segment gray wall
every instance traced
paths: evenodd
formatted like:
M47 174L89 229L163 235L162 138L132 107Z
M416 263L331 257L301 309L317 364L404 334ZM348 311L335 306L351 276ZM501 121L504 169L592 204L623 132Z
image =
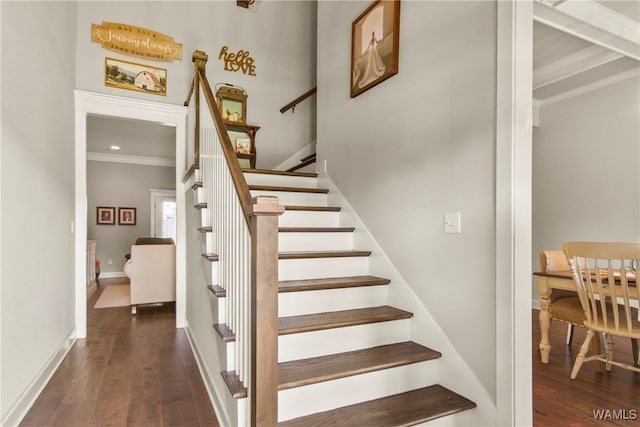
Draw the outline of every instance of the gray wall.
M74 240L71 223L74 218L74 107L73 94L75 74L74 46L76 37L75 24L76 6L72 3L54 2L3 2L1 6L1 52L2 56L1 85L1 207L1 297L0 412L3 422L12 409L58 350L64 347L74 327Z
M150 236L150 189L175 189L175 167L138 165L92 161L87 161L87 192L88 202L87 233L88 239L96 239L96 258L101 262L101 273L116 272L123 272L124 255L130 252L130 247L138 237ZM96 206L125 207L135 207L137 211L136 225L118 225L116 220L116 225L96 225ZM112 265L107 264L109 259L113 261Z
M636 77L540 108L540 127L534 128L533 141L533 269L538 270L537 254L543 249L561 249L564 242L574 240L607 241L611 240L640 241L640 174L638 166L640 159L640 79ZM535 285L532 291L534 301L539 299Z
M186 2L178 1L156 2L91 2L78 3L77 76L76 84L78 89L180 105L185 101L193 74L192 54L195 49L208 53L207 75L212 85L223 82L244 87L248 94L247 121L260 126L256 141L258 151L257 166L267 168L277 165L315 139L315 99L307 100L297 108L295 114L281 114L278 109L315 86L315 46L316 4L311 1L259 1L249 10L237 6L235 1ZM154 30L173 37L176 42L183 44L183 61L163 62L143 61L103 49L100 44L91 41L91 23L99 24L105 21L120 22ZM165 97L106 87L104 83L104 67L105 57L147 64L167 69L167 93ZM256 77L237 72L224 71L224 64L218 57L219 50L226 45L230 51L248 50L255 61Z
M318 151L320 159L326 159L328 172L428 311L438 323L491 396L495 398L496 376L495 231L496 3L491 1L431 2L402 2L401 15L399 74L353 99L349 95L351 23L369 3L365 2L318 2ZM462 235L443 235L443 214L447 212L462 212Z

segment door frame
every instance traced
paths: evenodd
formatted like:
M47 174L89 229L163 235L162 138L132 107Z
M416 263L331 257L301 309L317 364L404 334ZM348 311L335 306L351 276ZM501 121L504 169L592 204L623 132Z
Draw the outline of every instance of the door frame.
M497 20L496 167L495 171L496 189L496 267L496 425L532 425L532 345L531 341L532 209L532 94L533 6L531 1L507 0L497 2Z
M176 209L177 207L176 190L156 189L149 189L150 193L150 211L151 215L150 220L150 232L149 236L154 237L158 237L156 234L156 218L158 214L157 209L157 200L164 198L170 198L176 201Z
M176 327L181 328L185 326L186 308L186 223L185 196L184 191L179 191L182 187L182 177L184 173L187 135L187 107L114 96L75 89L75 253L75 318L77 338L85 338L87 333L86 298L87 293L86 278L87 203L87 182L86 178L87 146L87 115L95 115L148 121L168 126L175 127L176 169L177 236L176 243Z

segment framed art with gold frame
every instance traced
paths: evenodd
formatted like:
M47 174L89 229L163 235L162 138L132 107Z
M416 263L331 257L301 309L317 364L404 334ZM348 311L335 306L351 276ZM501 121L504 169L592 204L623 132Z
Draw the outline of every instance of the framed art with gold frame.
M400 9L400 0L375 0L352 22L351 82L349 95L353 98L398 73Z

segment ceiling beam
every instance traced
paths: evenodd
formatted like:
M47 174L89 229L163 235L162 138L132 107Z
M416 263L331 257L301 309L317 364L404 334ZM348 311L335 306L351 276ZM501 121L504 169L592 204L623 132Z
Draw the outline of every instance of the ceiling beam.
M620 14L592 0L569 0L565 1L551 0L536 0L533 5L533 14L534 20L551 27L640 61L640 33L639 22Z
M559 60L533 70L533 90L538 89L561 80L596 67L616 60L625 56L624 55L599 46L594 45L566 56Z

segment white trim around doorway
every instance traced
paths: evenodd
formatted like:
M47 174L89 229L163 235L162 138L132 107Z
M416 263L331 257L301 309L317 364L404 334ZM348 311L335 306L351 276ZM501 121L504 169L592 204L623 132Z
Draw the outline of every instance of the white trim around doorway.
M148 121L175 127L176 131L176 189L182 188L183 165L185 161L187 118L187 107L147 101L76 90L75 95L75 262L75 313L77 338L85 338L87 333L86 302L86 250L87 228L87 187L86 183L87 139L87 115L96 115ZM185 214L185 196L183 191L176 191L177 213L176 266L176 328L184 327L186 311L186 250L185 239L186 231Z
M496 334L496 426L527 426L532 424L531 274L532 226L531 212L532 182L532 80L533 14L531 2L515 0L497 1L497 85L496 156Z

